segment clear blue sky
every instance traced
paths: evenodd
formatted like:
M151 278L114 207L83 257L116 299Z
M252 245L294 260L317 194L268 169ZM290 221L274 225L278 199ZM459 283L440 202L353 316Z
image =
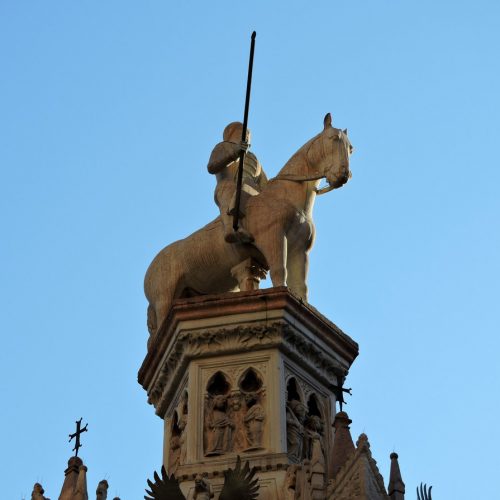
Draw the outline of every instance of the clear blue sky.
M500 4L495 0L322 1L182 2L113 0L77 2L0 1L0 221L1 387L0 442L1 497L10 500L29 498L34 481L42 481L49 498L58 497L71 447L66 437L79 417L90 424L81 453L89 468L89 490L93 493L99 479L108 478L111 495L130 500L142 498L145 480L161 463L162 427L135 376L145 353L147 335L142 280L151 258L165 245L192 232L218 213L213 201L214 180L205 170L209 153L227 123L242 117L250 31L258 32L250 122L254 149L269 174L274 175L297 148L321 129L324 113L331 112L336 126L347 129L356 150L351 163L353 178L345 187L318 199L315 210L318 237L311 256L310 302L360 343L360 354L347 381L354 394L348 403L354 437L365 431L387 484L390 452L396 449L410 500L420 480L433 484L436 500L497 499L499 429L499 236Z

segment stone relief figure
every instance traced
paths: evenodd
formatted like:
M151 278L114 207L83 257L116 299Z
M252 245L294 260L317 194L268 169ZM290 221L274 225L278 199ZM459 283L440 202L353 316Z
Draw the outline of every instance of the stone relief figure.
M243 395L238 390L229 396L229 412L233 430L233 451L238 452L243 450L247 447L246 434L244 426L242 402Z
M248 451L262 448L262 439L264 426L265 414L264 408L260 403L261 395L257 392L253 392L245 395L245 399L247 410L244 420L248 445Z
M309 459L313 470L319 466L324 470L325 463L325 459L323 447L323 425L320 417L316 415L312 415L307 418L305 426L305 435L306 451L305 456Z
M51 500L44 496L44 489L40 483L35 483L33 487L33 490L31 495L31 499L34 500Z
M180 416L178 423L178 427L180 432L179 441L180 445L179 464L184 464L185 462L187 450L187 432L188 410L188 395L186 391L183 396L179 410Z
M233 425L227 413L227 396L218 394L214 396L212 402L212 411L207 415L208 419L208 427L209 431L207 451L206 456L217 455L223 454L228 451L232 450L232 437Z
M174 473L178 466L179 465L181 449L181 436L182 432L179 426L178 414L175 410L172 422L170 441L169 457L168 466L170 474Z
M179 463L181 464L185 463L187 448L187 435L186 431L187 421L187 414L183 414L179 422L179 429L181 433L179 437L180 450L179 459Z
M231 270L246 259L251 258L270 270L270 275L273 286L288 286L295 295L307 301L308 254L313 244L315 231L312 212L316 196L344 185L350 177L349 159L352 149L346 132L332 126L331 115L326 114L323 130L298 150L275 177L267 182L256 182L256 191L261 190L260 194L248 197L245 206L244 227L248 235L253 237L253 243L227 243L225 239L227 223L219 217L191 235L164 248L153 260L146 273L144 285L145 293L149 303L147 317L148 330L152 335L160 328L168 313L174 300L186 294L215 294L238 290L238 280L232 275ZM226 217L234 187L231 180L231 186L219 199L222 216ZM329 187L319 188L320 181L325 178ZM222 170L228 174L231 169L226 164ZM255 176L259 170L255 167Z
M313 493L311 485L311 468L308 460L305 460L302 465L294 464L288 466L284 484L284 500L313 500L313 498L325 498L322 494L319 496L313 496Z
M287 402L286 409L287 439L287 448L289 457L296 461L301 461L303 457L304 431L304 424L307 412L307 408L299 400L292 399Z
M207 478L199 474L195 478L195 489L193 497L194 500L209 500L214 497L213 489L210 483Z
M284 484L285 492L285 500L297 500L297 470L299 466L295 464L288 466L285 478L285 486Z
M239 165L239 155L242 150L246 151L250 140L250 130L247 130L247 138L245 143L240 143L244 125L239 122L234 122L225 127L223 134L223 142L217 144L211 154L207 168L210 173L216 175L217 183L214 195L215 201L220 210L220 215L224 230L224 238L226 242L234 243L238 242L247 243L253 241L253 236L241 226L235 233L232 227L236 193L236 182ZM256 156L252 152L247 152L243 165L242 192L240 204L240 217L244 219L244 207L249 196L255 196L259 194L267 183L267 178Z

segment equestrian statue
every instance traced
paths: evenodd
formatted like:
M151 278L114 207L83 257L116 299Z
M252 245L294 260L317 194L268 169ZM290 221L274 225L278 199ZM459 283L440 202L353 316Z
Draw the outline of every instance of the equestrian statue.
M302 146L287 162L275 178L268 180L256 156L248 151L250 132L240 122L233 122L226 127L222 142L215 146L208 163L208 171L216 176L215 200L220 210L220 216L184 239L172 243L159 252L150 265L145 276L145 294L149 303L147 317L148 330L152 335L159 329L166 318L173 303L178 298L195 295L226 293L239 290L238 282L231 272L233 268L247 259L252 258L269 271L273 287L286 286L297 296L307 302L308 254L314 242L315 231L312 214L316 196L343 186L350 179L349 158L353 150L346 131L333 127L330 113L325 116L322 131ZM241 191L238 197L236 175L243 157ZM240 221L239 225L231 227L231 218L237 210ZM327 187L319 188L322 179L326 179ZM246 134L245 140L238 140L243 130Z

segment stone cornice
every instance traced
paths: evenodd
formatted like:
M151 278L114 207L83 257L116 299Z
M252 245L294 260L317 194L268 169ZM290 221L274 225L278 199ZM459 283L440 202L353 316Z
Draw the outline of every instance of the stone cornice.
M224 473L229 467L233 467L236 460L236 453L230 456L226 456L219 460L211 460L204 463L188 464L180 466L176 472L177 479L181 482L190 480L194 480L197 475L201 473L206 474L207 479L224 478ZM255 467L257 472L266 472L280 470L286 471L289 465L289 461L286 454L273 454L271 455L267 454L261 455L245 455L241 457L243 463L248 461L251 468Z
M332 350L342 356L350 366L358 354L358 344L309 304L304 303L296 297L285 287L279 287L261 290L205 296L176 300L167 318L156 334L150 339L148 351L138 374L138 381L147 391L150 386L180 323L186 321L201 320L216 317L281 310L293 320L300 323L329 346ZM177 356L182 357L180 346L176 346ZM303 351L307 346L302 346Z

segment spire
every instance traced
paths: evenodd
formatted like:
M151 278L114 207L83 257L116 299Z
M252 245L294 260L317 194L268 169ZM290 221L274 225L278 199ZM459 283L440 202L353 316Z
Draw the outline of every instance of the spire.
M394 452L390 455L391 462L389 483L388 490L389 496L391 500L404 500L405 489L405 485L402 478L398 461L398 454Z
M332 477L333 479L355 450L354 444L350 432L349 425L351 422L346 412L340 412L336 414L333 426L335 430L334 440L331 457L331 465Z
M87 467L83 465L81 458L74 456L69 459L67 468L65 471L65 478L59 498L59 500L88 500L86 475Z

